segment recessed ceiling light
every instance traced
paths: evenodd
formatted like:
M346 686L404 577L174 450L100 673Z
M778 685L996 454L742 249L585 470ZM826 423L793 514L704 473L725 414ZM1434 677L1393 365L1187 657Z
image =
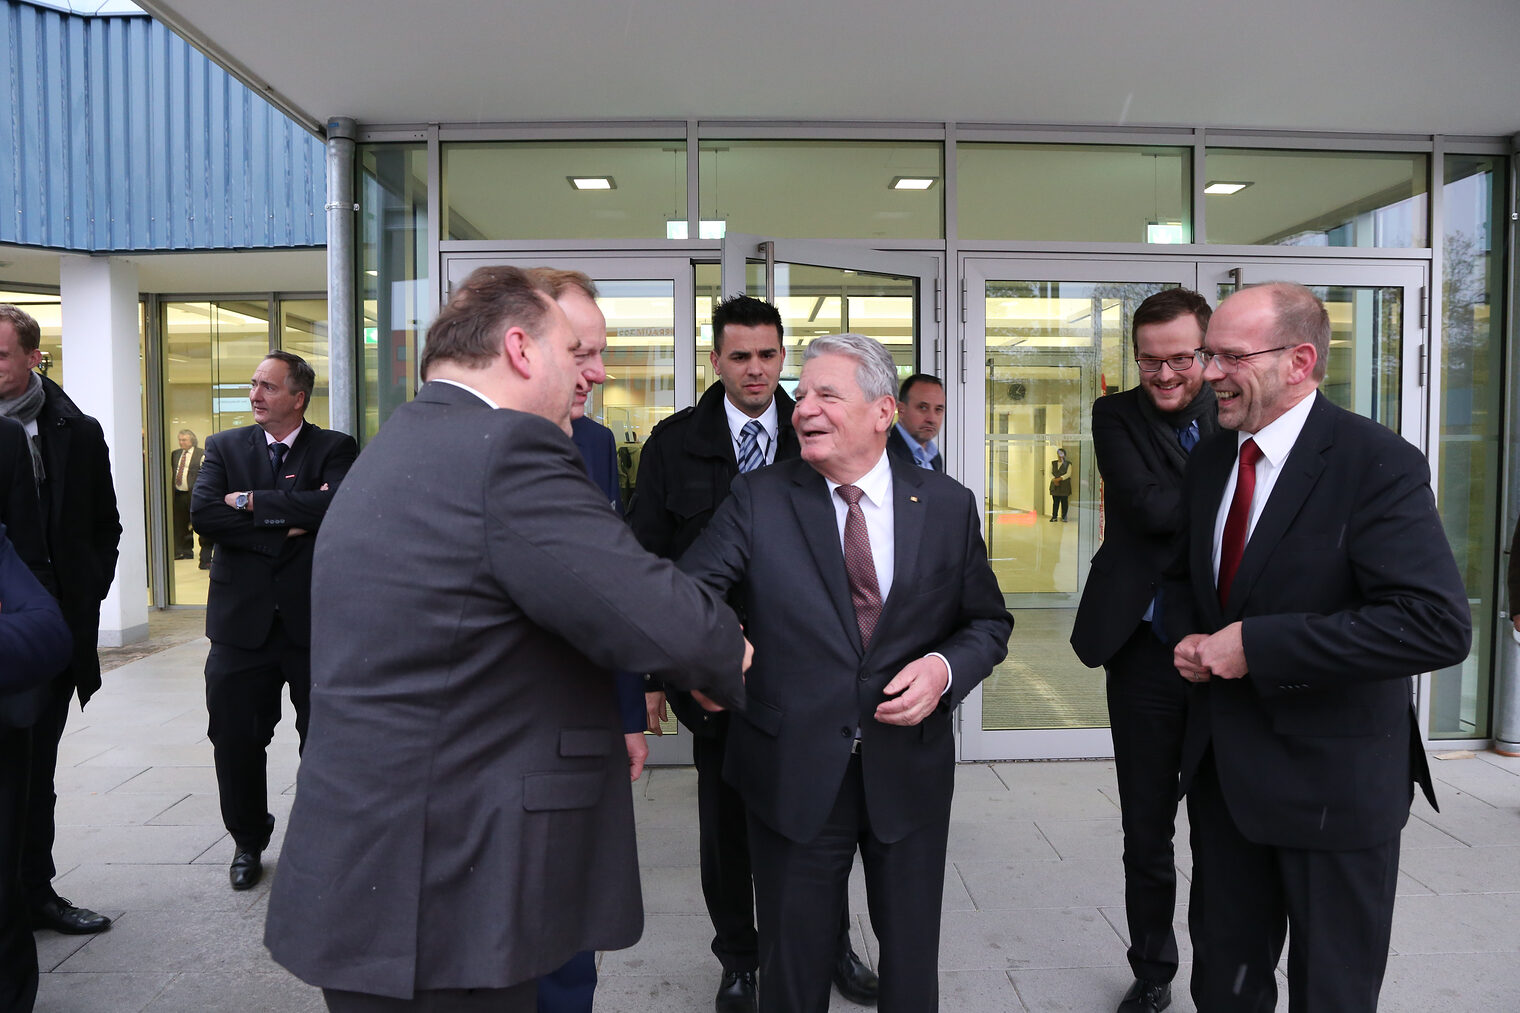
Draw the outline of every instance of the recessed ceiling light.
M609 176L566 176L572 188L579 190L612 190L617 188L614 179Z
M936 177L898 176L893 178L889 185L889 189L923 191L932 188L937 181Z
M1212 195L1233 195L1254 184L1249 181L1210 181L1204 189L1205 194Z

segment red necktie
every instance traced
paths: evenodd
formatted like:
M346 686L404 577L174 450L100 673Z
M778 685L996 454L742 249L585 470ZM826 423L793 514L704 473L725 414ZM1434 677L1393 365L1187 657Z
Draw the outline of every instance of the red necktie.
M864 491L852 485L842 485L835 491L848 505L843 541L844 554L850 589L863 649L868 646L883 605L881 597L865 519L859 503Z
M1226 604L1232 582L1240 564L1247 539L1252 502L1256 483L1255 466L1263 455L1253 439L1248 439L1239 447L1237 481L1223 533L1219 571L1217 584L1219 599L1222 606Z

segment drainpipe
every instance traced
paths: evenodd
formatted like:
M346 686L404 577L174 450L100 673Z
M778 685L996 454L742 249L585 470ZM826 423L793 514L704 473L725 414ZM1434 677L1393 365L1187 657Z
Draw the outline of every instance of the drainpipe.
M355 293L355 234L358 206L353 195L353 170L357 125L351 117L330 117L326 124L327 144L327 289L328 295L330 428L359 437L356 393L359 383L355 338L357 311Z
M1502 661L1495 668L1493 730L1495 750L1505 755L1520 756L1520 653L1509 617L1520 608L1520 601L1505 600L1506 610L1501 610L1500 654ZM1516 303L1516 280L1520 267L1516 262L1517 232L1520 228L1520 201L1517 197L1517 187L1520 183L1520 133L1511 138L1508 204L1504 233L1508 268L1506 272L1505 319L1508 336L1507 347L1511 362L1509 374L1512 379L1516 376L1515 357L1520 350L1520 311ZM1514 447L1517 426L1520 422L1520 412L1513 393L1510 398L1509 446ZM1511 470L1511 488L1511 504L1520 499L1513 488L1517 471ZM1508 600L1508 585L1501 572L1500 593ZM1501 559L1501 571L1506 569L1508 561L1506 553ZM1508 552L1520 551L1520 545L1511 545Z

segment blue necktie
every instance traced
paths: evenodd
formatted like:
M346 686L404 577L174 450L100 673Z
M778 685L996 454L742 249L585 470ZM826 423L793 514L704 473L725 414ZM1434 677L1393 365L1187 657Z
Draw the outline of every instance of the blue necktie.
M270 444L268 449L273 480L276 487L281 477L280 472L282 463L289 448L283 442L275 442Z
M926 470L933 470L932 456L928 448L915 443L914 450L915 460L919 467Z
M1199 441L1200 437L1198 421L1194 420L1186 427L1177 429L1177 437L1181 446L1186 453L1190 453Z
M738 465L740 473L746 473L764 465L764 453L760 444L760 437L764 429L758 420L750 420L741 429L738 458Z

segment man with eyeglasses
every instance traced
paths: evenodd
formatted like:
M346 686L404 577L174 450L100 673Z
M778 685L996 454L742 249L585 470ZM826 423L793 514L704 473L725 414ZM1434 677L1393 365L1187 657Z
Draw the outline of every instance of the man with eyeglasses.
M1093 444L1103 485L1105 527L1103 543L1092 563L1070 641L1083 664L1104 667L1123 828L1126 911L1130 940L1128 958L1136 979L1118 1006L1119 1013L1155 1013L1170 1004L1170 983L1178 970L1178 947L1172 926L1176 895L1176 871L1173 845L1187 685L1177 677L1170 648L1155 630L1157 588L1183 529L1182 478L1190 449L1217 430L1215 399L1194 356L1210 321L1211 308L1199 293L1180 288L1163 290L1143 301L1133 315L1133 348L1140 386L1097 399L1092 412Z
M1184 563L1169 572L1163 600L1179 673L1192 684L1182 765L1194 861L1189 920L1194 953L1192 992L1198 1009L1219 1013L1276 1008L1275 970L1287 934L1291 937L1287 971L1290 1012L1374 1013L1389 948L1402 831L1417 782L1436 804L1411 702L1411 675L1461 663L1469 651L1471 624L1465 590L1436 511L1424 455L1400 436L1316 393L1326 371L1331 326L1323 303L1303 286L1275 283L1239 291L1217 310L1198 356L1218 400L1222 433L1198 446L1188 466L1182 499L1188 522Z

